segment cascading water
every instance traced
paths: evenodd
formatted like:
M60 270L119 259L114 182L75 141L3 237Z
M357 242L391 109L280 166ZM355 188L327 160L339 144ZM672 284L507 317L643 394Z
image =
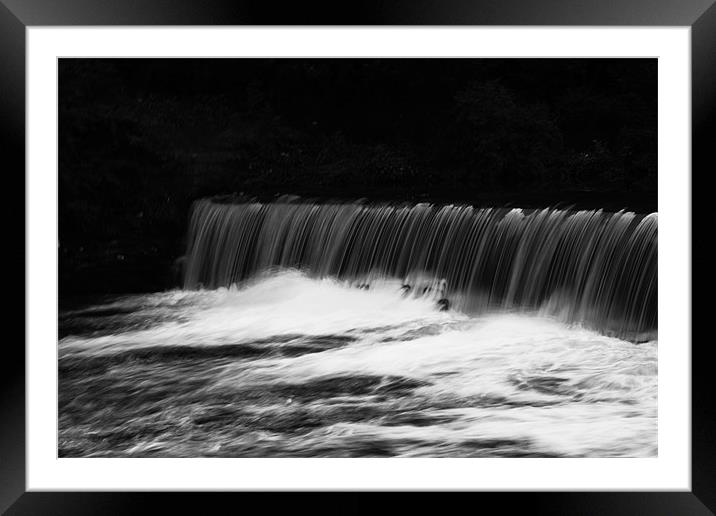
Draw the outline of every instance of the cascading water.
M527 309L558 315L570 322L582 322L606 333L634 339L653 338L657 324L657 214L612 213L550 209L526 211L515 209L478 209L467 206L373 206L361 204L320 204L292 202L228 204L204 200L195 203L190 223L188 257L184 286L189 289L227 287L272 268L297 268L314 277L333 277L366 284L386 278L400 278L413 294L429 290L436 281L445 280L447 297L453 307L472 314L493 310Z
M198 201L191 212L184 289L122 297L60 314L59 371L59 456L270 457L377 457L654 457L657 453L657 215L561 210L476 209L468 206L317 204L286 199L271 204Z

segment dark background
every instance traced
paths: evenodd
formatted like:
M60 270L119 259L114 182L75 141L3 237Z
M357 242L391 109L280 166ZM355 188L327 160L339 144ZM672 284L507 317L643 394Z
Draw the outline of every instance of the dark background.
M280 194L342 200L463 202L475 205L536 207L557 205L612 210L657 211L657 61L653 59L163 59L61 59L59 66L59 182L60 296L66 298L75 294L150 291L175 285L172 262L184 252L184 237L192 200L220 194L269 200Z

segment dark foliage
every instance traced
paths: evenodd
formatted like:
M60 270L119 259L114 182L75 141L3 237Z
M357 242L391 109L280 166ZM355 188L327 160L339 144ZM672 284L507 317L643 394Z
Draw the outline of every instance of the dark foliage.
M60 151L59 160L60 279L62 291L127 291L161 288L171 282L168 264L181 253L190 203L199 197L238 192L263 198L286 193L313 197L451 201L528 204L589 203L608 208L656 209L656 60L353 59L275 60L114 60L62 59L59 66Z

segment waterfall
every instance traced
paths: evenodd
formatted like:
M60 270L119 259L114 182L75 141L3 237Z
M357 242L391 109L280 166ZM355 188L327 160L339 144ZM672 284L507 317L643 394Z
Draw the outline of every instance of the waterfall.
M475 208L470 206L417 204L411 205L371 205L363 203L314 203L280 199L272 203L253 202L234 204L201 199L194 204L191 214L184 285L186 289L228 287L275 268L298 268L313 277L333 277L367 286L376 279L396 278L415 294L420 286L442 283L451 308L471 313L493 310L535 310L594 328L608 334L638 340L655 333L657 326L657 213L642 215L624 211L610 213L599 210Z

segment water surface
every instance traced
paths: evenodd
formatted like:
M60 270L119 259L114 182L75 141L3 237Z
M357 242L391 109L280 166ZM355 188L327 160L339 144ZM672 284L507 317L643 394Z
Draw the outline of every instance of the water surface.
M312 277L294 270L282 270L260 275L240 287L134 295L61 312L59 352L59 456L206 457L418 457L640 457L657 455L657 341L634 343L607 336L555 317L550 310L496 310L468 315L457 310L439 311L434 295L406 296L400 280L374 280L366 290L349 281Z

